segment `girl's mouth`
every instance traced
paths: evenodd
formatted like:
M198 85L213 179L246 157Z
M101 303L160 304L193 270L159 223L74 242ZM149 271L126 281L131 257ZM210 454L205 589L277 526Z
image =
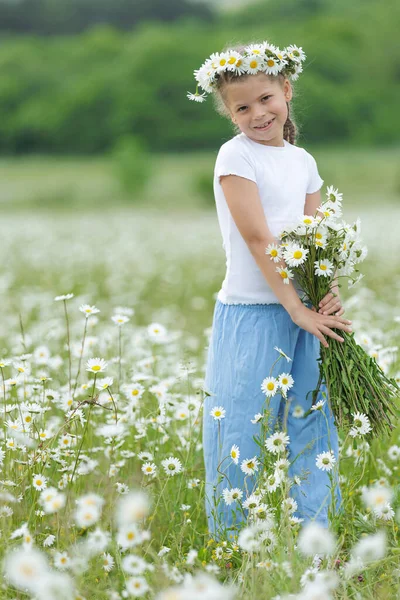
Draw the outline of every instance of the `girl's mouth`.
M263 124L263 126L255 127L254 128L261 131L267 130L272 124L274 122L275 118L274 118L269 121Z

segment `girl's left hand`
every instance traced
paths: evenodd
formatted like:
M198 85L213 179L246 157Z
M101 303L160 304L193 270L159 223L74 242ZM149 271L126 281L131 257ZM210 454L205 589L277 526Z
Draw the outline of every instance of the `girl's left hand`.
M318 309L319 313L327 315L334 314L337 316L340 316L344 314L345 310L342 305L339 294L339 288L336 286L332 287L330 292L328 292L320 302ZM317 311L313 306L312 310Z

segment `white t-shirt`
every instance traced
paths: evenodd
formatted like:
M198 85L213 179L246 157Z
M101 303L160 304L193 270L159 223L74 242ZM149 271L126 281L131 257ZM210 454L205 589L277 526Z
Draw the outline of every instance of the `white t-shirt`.
M319 190L323 183L318 171L315 159L305 149L295 146L284 140L284 147L268 146L254 141L242 132L225 143L221 146L216 159L213 186L219 224L223 240L223 245L226 255L226 275L217 296L221 302L228 304L280 303L264 277L233 219L226 201L219 179L221 175L237 175L256 182L268 226L272 234L277 237L285 227L294 222L304 214L306 194ZM293 279L296 288L301 295L301 289Z

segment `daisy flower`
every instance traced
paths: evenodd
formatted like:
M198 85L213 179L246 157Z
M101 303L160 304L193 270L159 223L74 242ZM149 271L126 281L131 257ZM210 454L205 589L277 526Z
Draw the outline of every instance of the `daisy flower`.
M265 66L263 57L256 54L252 54L251 56L247 56L243 58L243 63L245 68L247 72L251 74L255 74L264 69Z
M321 259L323 260L315 261L314 264L315 270L315 274L319 276L323 276L328 277L332 275L334 266L332 262L330 260L326 259Z
M141 468L142 472L147 476L154 476L156 473L157 468L155 464L150 462L147 462L143 464Z
M280 246L277 245L273 243L267 246L265 250L265 254L269 255L271 260L273 260L273 262L278 262L281 260L282 256L282 252Z
M114 559L111 554L107 553L103 553L103 567L104 571L109 572L113 569L115 563Z
M317 455L316 460L316 466L320 469L324 471L331 471L336 461L333 451L329 450L331 451L324 452Z
M260 422L262 420L263 416L261 413L257 413L251 421L252 424L256 424Z
M116 314L112 316L111 319L116 325L121 326L130 320L126 315Z
M290 441L289 437L286 433L282 432L276 432L267 438L265 442L265 446L271 453L276 454L285 451L286 448Z
M283 391L285 396L286 396L287 391L293 386L294 382L294 381L291 375L287 373L282 373L278 378L279 385L282 390Z
M214 406L210 412L210 415L215 419L213 420L219 421L224 418L225 418L226 414L226 412L224 408L220 406L216 406L215 408Z
M200 94L196 91L196 93L187 92L187 98L190 100L202 103L203 102L205 102L206 98L206 92L204 92Z
M281 69L282 65L280 61L276 58L273 56L268 56L265 60L265 73L271 75L277 75Z
M101 311L94 306L91 306L87 304L84 304L79 307L79 310L84 314L86 318L90 317L90 316L100 312Z
M258 466L259 462L257 458L258 457L254 457L250 459L246 459L241 462L241 470L247 475L251 475L255 473L258 469Z
M96 381L96 387L97 389L102 390L107 389L113 385L113 378L111 377L107 377Z
M108 365L106 361L104 359L100 358L92 358L87 361L86 366L86 370L90 372L97 373L105 371Z
M304 416L305 412L301 405L297 405L293 408L292 415L293 417L297 418L301 418Z
M282 482L282 477L280 472L275 472L274 474L270 474L266 479L265 483L265 487L268 492L273 492L279 487Z
M70 562L70 558L66 552L65 551L61 553L60 552L56 552L54 558L54 566L59 569L65 569L69 566Z
M305 525L299 534L298 541L298 548L304 555L313 556L316 554L323 555L330 555L335 551L336 543L334 535L325 527L317 522L311 521Z
M339 205L341 204L343 198L343 194L342 193L338 193L338 189L334 189L334 187L332 186L328 186L330 187L327 187L326 195L328 199L328 201Z
M276 267L276 270L280 275L284 284L289 284L289 282L294 276L293 272L289 269L288 268Z
M72 299L74 296L74 294L72 293L68 293L70 294L60 295L55 297L54 300L55 301L60 301Z
M313 411L322 410L323 407L326 401L327 400L319 400L315 405L311 406L310 410Z
M285 249L283 254L285 262L291 267L295 267L302 264L306 261L309 250L305 248L298 244L293 243L293 244L288 245Z
M246 46L244 50L245 53L251 55L256 55L261 56L264 54L265 48L263 44L251 44L247 46Z
M164 459L161 463L163 467L166 474L170 476L172 476L178 473L182 472L183 469L181 461L179 459L172 457L168 457L170 458Z
M234 50L228 50L226 53L227 62L226 63L226 70L230 71L235 72L237 62L242 58L240 53Z
M286 48L286 52L290 53L293 56L294 60L299 60L297 61L303 62L307 57L306 53L304 51L301 47L296 46L292 44Z
M279 385L278 381L276 378L272 377L268 377L263 380L263 381L261 385L261 389L265 394L267 397L271 397L275 395L277 392Z
M253 510L257 508L260 504L260 500L259 497L254 494L251 494L245 501L243 504L243 508L250 509L248 510Z
M400 458L400 447L396 445L394 445L390 447L387 452L389 459L394 461Z
M373 511L376 517L380 518L386 521L388 521L392 519L394 515L394 511L391 506L390 503L387 503L382 506L378 507L376 507Z
M166 329L162 324L158 323L151 323L147 328L147 332L149 337L151 341L155 341L162 340L166 337L167 330Z
M40 491L46 489L47 485L47 478L39 474L35 474L33 478L33 484L32 484L35 489Z
M230 453L231 458L235 464L238 464L239 459L240 455L240 451L238 446L234 444L231 448Z
M128 594L134 597L140 597L145 595L150 589L150 588L145 578L141 576L133 576L126 580L126 590Z
M361 413L353 413L353 417L354 419L352 427L348 433L353 437L361 436L369 433L372 429L368 418L365 414Z
M283 350L276 346L275 345L274 350L275 350L280 353L281 356L285 358L286 358L287 362L289 362L293 360L287 356L284 352Z
M235 488L229 489L230 488L225 488L222 493L223 497L224 500L226 505L230 505L237 501L241 499L243 495L243 491L239 488Z

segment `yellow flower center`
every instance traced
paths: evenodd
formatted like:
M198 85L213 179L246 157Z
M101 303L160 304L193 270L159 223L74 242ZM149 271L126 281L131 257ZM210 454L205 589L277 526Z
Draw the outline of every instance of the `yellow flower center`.
M228 61L228 63L232 65L233 64L235 64L236 60L237 59L233 56L231 56Z
M94 365L93 367L92 365L92 370L98 372L96 371L100 371L101 367L100 365Z
M288 276L286 271L281 271L280 274L283 279L286 279Z
M320 269L322 270L326 270L327 268L328 267L324 264L320 264Z
M275 61L271 58L269 58L267 62L267 64L269 67L273 67L275 65Z
M243 62L241 58L239 58L236 64L237 67L241 67L242 66L242 62Z
M253 467L254 469L254 463L253 461L249 461L247 464L248 468L252 469Z
M132 391L132 395L138 395L139 391L136 389L135 389Z
M300 250L296 250L293 255L294 258L297 259L301 258L303 255L303 254Z
M278 253L276 249L272 249L270 253L271 255L271 256L275 257L279 254Z
M38 486L42 485L42 480L38 479L37 481L36 479L36 485L40 485Z
M312 223L311 219L306 218L303 222L306 224L310 224Z
M267 389L269 390L273 390L275 386L273 382L269 382L267 385Z
M283 378L282 380L282 384L285 385L289 384L288 383L288 379L287 378Z
M254 60L250 62L250 68L255 69L257 67L258 63L256 60Z

